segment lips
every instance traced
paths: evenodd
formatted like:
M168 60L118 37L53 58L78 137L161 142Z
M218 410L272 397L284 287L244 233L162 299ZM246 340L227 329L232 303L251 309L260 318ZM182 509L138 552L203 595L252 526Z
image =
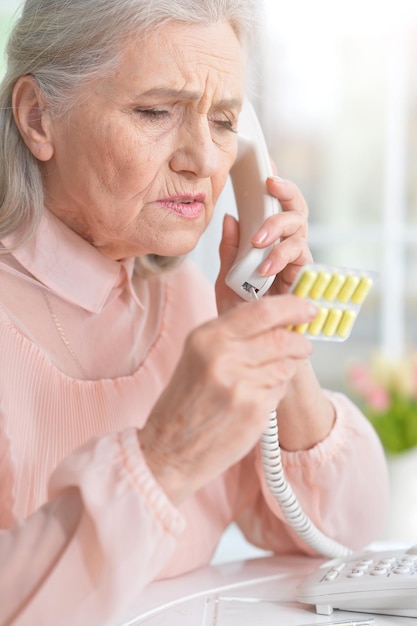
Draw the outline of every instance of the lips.
M172 212L182 217L193 219L199 217L204 212L205 204L205 198L204 194L191 195L187 194L163 199L157 201L161 206L170 212Z

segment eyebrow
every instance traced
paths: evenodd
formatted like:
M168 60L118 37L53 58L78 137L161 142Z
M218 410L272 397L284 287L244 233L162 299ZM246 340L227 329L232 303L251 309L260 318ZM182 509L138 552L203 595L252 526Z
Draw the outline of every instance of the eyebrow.
M186 90L181 90L170 88L153 88L138 95L137 98L150 97L161 97L174 98L180 100L187 100L196 101L201 98L201 93L196 91ZM242 107L242 100L239 98L227 98L216 101L213 105L216 108Z

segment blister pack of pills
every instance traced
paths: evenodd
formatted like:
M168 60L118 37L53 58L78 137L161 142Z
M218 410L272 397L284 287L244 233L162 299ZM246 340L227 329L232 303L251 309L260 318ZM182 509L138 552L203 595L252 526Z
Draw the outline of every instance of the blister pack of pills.
M312 322L290 328L305 335L311 339L334 341L344 341L349 337L359 312L377 277L375 272L357 269L333 267L319 264L310 264L302 268L292 286L290 291L300 297L308 299L318 307L318 314Z

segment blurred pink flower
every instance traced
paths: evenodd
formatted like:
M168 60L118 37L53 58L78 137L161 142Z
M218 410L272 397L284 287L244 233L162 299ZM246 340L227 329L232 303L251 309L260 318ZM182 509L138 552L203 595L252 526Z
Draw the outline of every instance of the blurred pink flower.
M417 446L417 352L414 351L400 358L392 358L380 353L373 354L368 362L356 362L351 364L347 371L348 382L364 414L370 421L378 434L385 449L391 453L398 453Z
M372 387L368 388L367 392L364 395L365 400L371 408L375 411L380 412L384 412L388 410L391 404L391 397L388 391L384 388L376 384Z
M348 375L349 381L353 389L360 393L366 394L370 387L372 386L373 382L369 366L365 364L361 363L356 363L350 367L348 371Z

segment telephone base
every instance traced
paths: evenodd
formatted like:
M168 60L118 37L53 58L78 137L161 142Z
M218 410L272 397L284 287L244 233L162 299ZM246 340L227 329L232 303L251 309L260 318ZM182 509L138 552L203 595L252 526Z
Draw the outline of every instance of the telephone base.
M346 558L334 559L323 564L307 577L298 585L296 595L298 602L315 606L317 614L331 615L334 609L367 613L417 618L417 560L416 547L414 546L408 550L404 549L376 551L368 551L360 554L356 553Z

